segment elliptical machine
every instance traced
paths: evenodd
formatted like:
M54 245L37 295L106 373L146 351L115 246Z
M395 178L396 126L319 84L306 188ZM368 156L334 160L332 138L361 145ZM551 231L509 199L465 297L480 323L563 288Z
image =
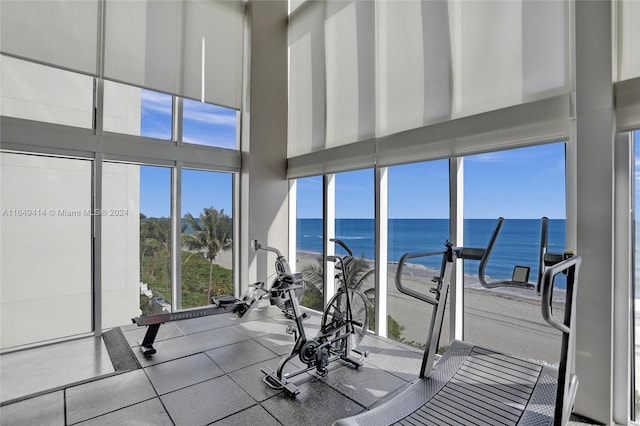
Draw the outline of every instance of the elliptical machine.
M354 263L353 253L345 243L336 239L330 240L347 250L348 256L329 256L327 260L336 262L336 279L338 283L338 290L329 302L323 313L320 331L312 338L307 338L302 320L308 316L302 312L295 292L305 285L301 274L282 273L278 276L272 285L270 299L271 303L277 305L291 303L295 327L289 326L287 330L290 334L294 334L295 343L290 353L281 359L275 372L262 369L264 376L263 381L273 389L282 389L290 396L294 397L301 391L289 379L314 369L322 377L328 372L327 368L331 361L340 360L357 369L363 365L363 360L369 353L357 351L356 347L363 340L368 324L368 303L363 293L346 287L350 267ZM296 371L285 373L283 368L297 356L306 366ZM352 357L352 352L360 356L357 358Z

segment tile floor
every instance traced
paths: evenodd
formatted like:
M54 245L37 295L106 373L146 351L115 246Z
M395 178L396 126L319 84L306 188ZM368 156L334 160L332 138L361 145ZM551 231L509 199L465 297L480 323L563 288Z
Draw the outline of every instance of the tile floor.
M294 399L263 384L261 368L275 369L280 359L292 347L293 337L284 333L288 321L275 306L253 311L243 320L227 314L162 324L155 344L156 354L147 359L138 351L137 344L147 329L131 325L121 327L141 366L140 369L115 373L101 338L89 338L0 356L1 390L0 424L5 425L209 425L329 425L338 418L355 414L398 392L418 375L422 354L411 348L383 338L367 335L359 348L370 352L364 366L357 370L335 362L331 364L329 373L323 378L309 372L295 378L301 393ZM319 327L320 317L313 316L305 321L307 334L313 336Z

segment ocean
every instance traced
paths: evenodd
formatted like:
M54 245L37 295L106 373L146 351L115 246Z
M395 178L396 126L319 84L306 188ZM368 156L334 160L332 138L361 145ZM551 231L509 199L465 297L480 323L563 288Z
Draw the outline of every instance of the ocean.
M515 265L527 266L531 268L529 281L536 282L538 271L538 256L541 220L537 219L505 219L505 221L486 268L486 275L492 279L510 279ZM397 262L405 252L426 252L443 250L449 233L449 219L390 219L388 229L388 262ZM363 256L370 259L374 259L374 219L336 219L336 237L346 243L356 256ZM297 250L322 253L322 219L297 219ZM496 219L466 219L464 223L465 247L485 248L496 223ZM549 244L548 251L561 254L565 249L565 219L550 219L549 224ZM440 259L434 258L412 259L410 262L437 269L440 265ZM477 275L478 261L465 261L465 273ZM560 288L564 286L563 280L559 280L556 285Z

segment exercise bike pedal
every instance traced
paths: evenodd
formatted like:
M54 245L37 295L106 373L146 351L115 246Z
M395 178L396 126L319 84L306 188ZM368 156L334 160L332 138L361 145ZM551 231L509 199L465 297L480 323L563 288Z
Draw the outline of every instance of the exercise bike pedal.
M269 372L261 368L262 373L266 375L263 378L263 382L271 388L275 390L284 390L288 396L294 397L300 393L300 389L296 387L293 383L288 382L279 380L274 372Z

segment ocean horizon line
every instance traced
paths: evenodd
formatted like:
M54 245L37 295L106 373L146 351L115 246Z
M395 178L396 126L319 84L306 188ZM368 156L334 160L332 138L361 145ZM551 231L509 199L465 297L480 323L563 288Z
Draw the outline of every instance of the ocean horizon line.
M442 217L444 218L436 217L423 218L417 217L409 217L405 218L404 217L400 218L388 218L388 220L450 220L450 218ZM340 217L335 220L374 220L375 218L371 217L367 218L359 217ZM516 218L502 217L506 220L539 220L543 217L523 218ZM499 217L489 217L487 218L464 218L464 220L497 220ZM322 217L297 217L296 220L322 220ZM566 220L566 218L557 218L545 216L550 220Z

